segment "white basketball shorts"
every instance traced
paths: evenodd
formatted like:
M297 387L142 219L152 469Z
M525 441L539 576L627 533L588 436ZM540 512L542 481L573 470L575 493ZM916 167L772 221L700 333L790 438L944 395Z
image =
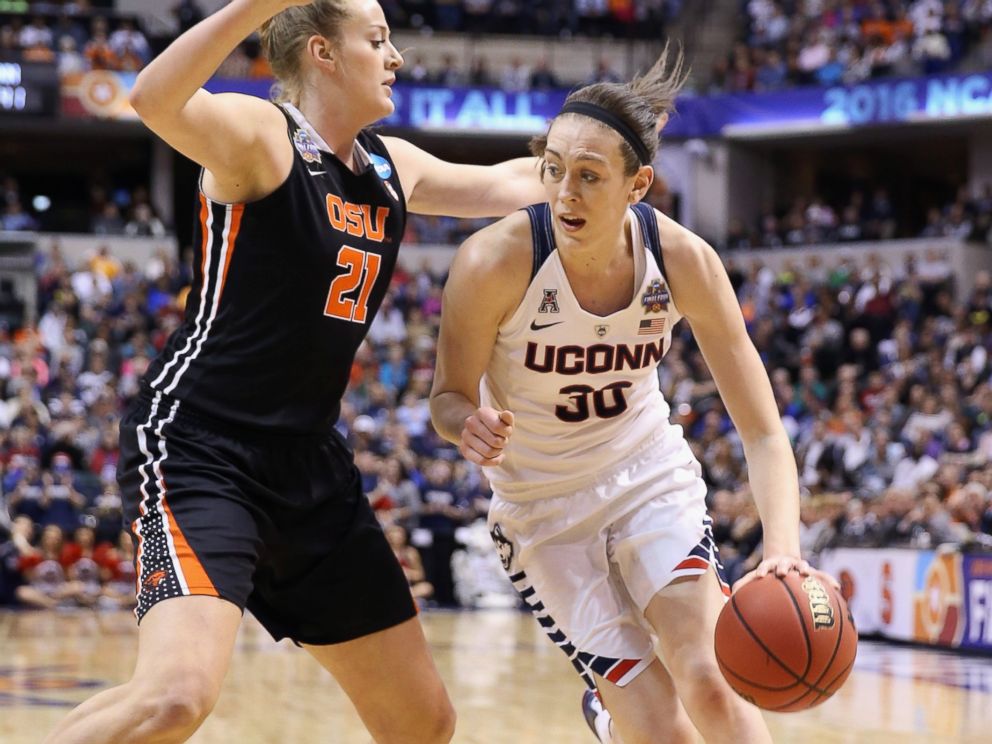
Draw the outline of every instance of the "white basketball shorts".
M490 532L512 583L554 643L560 647L589 686L596 687L593 672L621 687L629 683L655 659L651 630L642 614L656 593L677 578L702 574L714 568L726 595L730 593L724 580L705 505L706 487L701 477L701 469L684 439L676 447L648 447L604 473L582 490L532 501L509 501L494 494L488 520Z

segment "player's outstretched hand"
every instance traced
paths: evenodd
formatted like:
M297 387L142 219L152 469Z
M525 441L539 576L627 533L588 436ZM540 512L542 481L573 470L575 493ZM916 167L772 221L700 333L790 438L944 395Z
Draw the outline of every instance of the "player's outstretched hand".
M804 576L813 576L822 582L830 585L840 591L840 584L834 577L811 567L808 562L798 557L787 555L779 555L766 557L756 568L739 579L733 586L733 591L737 592L745 585L758 578L771 574L783 577L791 571L796 571Z
M481 407L465 420L459 445L459 451L467 460L482 466L495 466L501 464L504 459L503 450L513 430L514 417L510 411L498 411L490 407Z

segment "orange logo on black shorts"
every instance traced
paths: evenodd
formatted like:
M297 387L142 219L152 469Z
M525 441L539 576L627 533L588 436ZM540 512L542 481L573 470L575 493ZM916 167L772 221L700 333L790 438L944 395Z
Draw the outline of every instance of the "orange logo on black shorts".
M143 580L142 585L147 588L154 589L158 588L159 584L166 578L167 574L165 570L156 570L150 574Z

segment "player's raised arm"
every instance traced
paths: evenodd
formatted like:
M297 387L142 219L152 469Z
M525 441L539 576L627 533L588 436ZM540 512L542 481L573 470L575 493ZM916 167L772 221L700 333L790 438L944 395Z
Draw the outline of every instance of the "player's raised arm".
M434 427L442 437L456 444L465 458L479 465L499 465L503 460L503 449L512 432L513 422L512 412L479 406L480 381L489 363L500 325L514 311L526 290L530 267L529 222L525 214L512 216L472 236L459 248L445 287L436 367L430 403Z
M272 149L281 147L289 159L292 155L285 141L283 120L279 111L261 99L235 94L213 95L201 89L229 54L250 34L276 14L293 6L308 5L305 0L235 0L182 35L140 73L130 96L130 102L144 123L177 150L206 168L221 181L234 183L247 179L259 179L258 170L278 169Z
M466 218L504 216L515 210L545 200L545 194L541 182L538 158L520 158L489 166L457 164L441 160L404 140L392 137L382 137L397 165L410 211L415 213L453 216Z

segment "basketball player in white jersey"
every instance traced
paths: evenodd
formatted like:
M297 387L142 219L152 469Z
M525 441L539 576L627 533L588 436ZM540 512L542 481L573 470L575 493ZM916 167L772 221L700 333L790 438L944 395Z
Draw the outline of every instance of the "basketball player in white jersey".
M488 524L505 568L526 604L590 686L583 703L591 726L602 742L696 742L694 725L709 744L764 744L772 740L758 710L735 695L720 674L713 649L714 626L730 589L720 578L699 466L659 390L657 368L680 318L688 320L743 442L764 531L764 561L742 583L767 573L812 572L800 555L798 479L790 442L781 424L765 369L747 334L735 295L717 254L696 235L640 202L651 185L659 131L684 80L681 58L669 67L666 53L646 75L628 84L596 84L573 93L546 134L531 145L543 162L547 202L512 215L472 236L458 251L445 291L437 369L431 401L434 426L472 462L487 467L494 493ZM595 712L597 689L610 715ZM658 636L662 659L655 657L651 636Z

